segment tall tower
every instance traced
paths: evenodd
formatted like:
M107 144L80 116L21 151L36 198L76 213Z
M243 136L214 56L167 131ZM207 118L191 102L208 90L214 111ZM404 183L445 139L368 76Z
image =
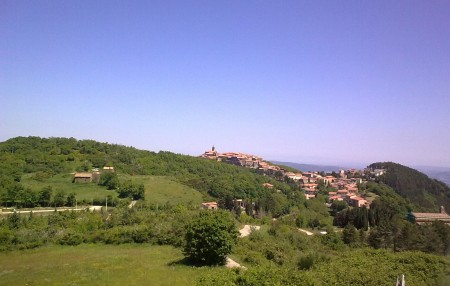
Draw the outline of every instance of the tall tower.
M214 151L215 151L215 146L213 145L211 150Z

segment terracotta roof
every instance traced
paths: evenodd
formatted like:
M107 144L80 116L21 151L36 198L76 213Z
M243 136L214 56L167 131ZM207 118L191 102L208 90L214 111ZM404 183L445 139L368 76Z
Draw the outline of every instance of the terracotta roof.
M210 205L217 205L217 202L204 202L200 204L207 206Z

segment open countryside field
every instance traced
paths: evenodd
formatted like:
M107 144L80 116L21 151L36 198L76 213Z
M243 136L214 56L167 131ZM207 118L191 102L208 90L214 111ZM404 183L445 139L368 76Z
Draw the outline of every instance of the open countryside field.
M37 249L7 253L0 253L0 277L2 285L111 285L193 285L196 279L206 272L214 271L219 272L227 270L222 267L213 268L203 267L193 267L185 265L180 262L183 257L181 250L168 246L158 246L126 244L128 245L80 245L75 247L59 246L46 247Z
M104 200L109 194L113 197L117 197L117 192L108 190L104 187L98 185L94 183L72 183L73 174L59 174L47 179L42 181L38 181L33 178L34 174L24 174L21 183L26 187L30 187L34 191L40 191L44 187L48 186L52 186L53 190L53 195L57 192L61 190L67 194L71 192L74 192L78 201L87 200L85 201L89 202L93 200Z
M150 176L138 175L134 176L126 175L119 175L120 181L131 180L135 183L144 184L145 188L145 198L147 203L156 204L164 204L168 202L173 205L178 204L184 204L188 203L199 204L203 201L201 193L189 187L174 181L169 178L161 176ZM34 191L40 191L43 187L52 186L54 195L58 190L63 190L66 194L74 192L78 201L84 200L89 203L93 200L104 200L109 194L113 197L117 197L117 192L109 190L94 183L72 183L72 174L56 175L43 181L38 181L32 178L34 174L25 174L22 179L23 186L31 188Z
M194 189L174 181L169 178L161 176L152 176L138 175L134 176L123 175L119 176L120 181L130 179L135 183L144 184L145 188L145 199L147 203L156 204L164 204L168 202L173 205L191 203L199 205L202 201L202 194Z

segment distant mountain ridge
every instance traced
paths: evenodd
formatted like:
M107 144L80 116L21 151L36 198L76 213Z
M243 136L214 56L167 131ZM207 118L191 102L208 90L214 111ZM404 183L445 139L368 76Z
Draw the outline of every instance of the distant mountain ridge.
M322 171L327 172L336 172L340 170L341 169L346 169L346 168L338 166L328 165L305 164L299 163L289 162L273 161L269 161L277 165L282 165L297 169L298 170L304 172L318 172Z
M443 172L425 172L428 176L443 182L448 186L450 186L450 171L445 171Z
M448 186L450 187L450 168L448 167L442 167L422 166L417 166L414 168L424 173L430 177L434 179L436 179L443 182Z

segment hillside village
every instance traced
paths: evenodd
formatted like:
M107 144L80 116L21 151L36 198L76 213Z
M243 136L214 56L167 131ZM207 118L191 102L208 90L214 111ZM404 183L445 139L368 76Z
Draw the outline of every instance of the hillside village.
M351 169L345 170L341 170L337 173L334 172L326 174L323 172L293 172L276 165L270 163L257 156L238 152L232 152L218 153L214 146L209 150L205 151L200 157L230 164L246 168L256 169L258 173L263 175L273 177L279 181L292 182L298 185L298 188L303 191L306 199L311 199L316 198L320 191L320 187L324 187L328 190L333 190L327 192L327 206L331 206L334 201L341 201L346 202L348 206L356 208L365 207L369 209L373 198L367 197L367 194L360 192L358 186L369 181L373 181L378 177L386 173L386 169L368 168L361 170ZM450 225L450 216L442 205L437 213L428 213L410 212L407 219L417 224L429 223L438 220ZM218 202L207 202L200 205L205 209L218 209ZM245 209L246 205L245 201L241 199L234 199L235 206ZM264 183L263 187L271 189L275 186L269 183Z
M205 151L200 157L230 164L242 167L254 169L259 173L264 175L273 177L281 181L293 182L298 185L299 189L303 190L306 199L311 199L316 197L319 192L319 186L331 187L334 191L328 191L328 200L330 203L334 201L343 201L347 202L349 206L356 207L366 206L368 209L370 206L370 201L363 195L359 193L358 185L383 174L385 170L381 169L369 169L359 170L353 169L345 170L341 170L337 173L326 174L323 172L293 172L265 161L260 157L253 155L236 152L231 152L219 153L214 146L209 150ZM272 188L272 184L266 183L264 187ZM204 208L212 208L211 202L207 204Z

